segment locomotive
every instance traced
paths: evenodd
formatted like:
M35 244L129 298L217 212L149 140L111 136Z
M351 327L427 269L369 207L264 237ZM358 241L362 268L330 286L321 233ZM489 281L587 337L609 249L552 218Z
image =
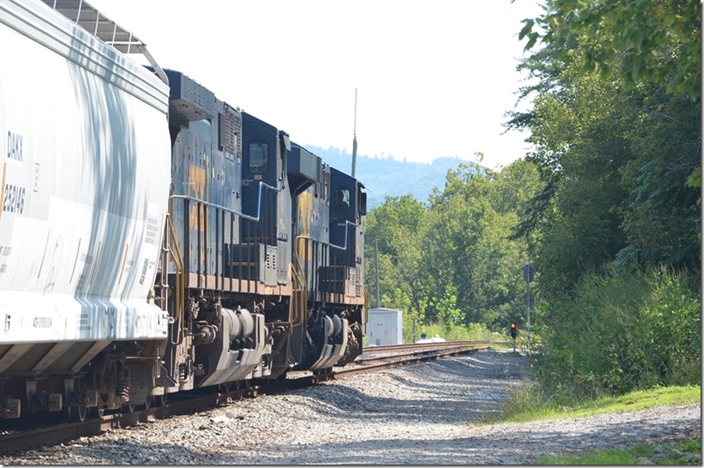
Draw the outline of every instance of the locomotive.
M361 353L367 312L363 272L364 242L362 220L367 208L363 184L292 141L287 132L217 98L214 93L182 72L161 68L138 39L82 0L0 0L0 43L13 45L0 50L0 146L3 150L0 227L0 415L13 419L27 413L64 411L73 419L83 420L89 412L132 409L165 402L167 394L214 386L246 385L255 380L283 379L291 369L321 372L352 361ZM126 55L141 52L151 65L142 67Z

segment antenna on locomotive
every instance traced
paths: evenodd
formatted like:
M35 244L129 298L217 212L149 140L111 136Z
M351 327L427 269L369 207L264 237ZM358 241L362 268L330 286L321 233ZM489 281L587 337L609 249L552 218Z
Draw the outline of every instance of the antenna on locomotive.
M355 88L355 95L354 118L354 124L353 139L352 162L351 175L354 179L355 175L356 160L357 152L356 126L357 102L357 88Z

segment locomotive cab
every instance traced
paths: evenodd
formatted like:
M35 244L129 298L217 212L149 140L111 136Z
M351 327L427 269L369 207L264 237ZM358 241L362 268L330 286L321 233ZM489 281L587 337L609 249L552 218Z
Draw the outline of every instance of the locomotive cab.
M321 290L351 297L359 296L363 287L362 275L363 245L361 218L366 212L366 194L362 192L363 185L352 177L336 169L330 168L330 181L331 200L329 224L330 236L330 241L332 245L330 266L323 268L320 278L320 286Z
M242 210L245 215L242 219L242 242L234 254L236 259L253 264L254 268L248 270L253 277L247 279L256 279L268 285L288 284L289 234L291 196L286 189L286 161L287 153L291 148L288 134L249 114L242 112L243 149L242 184Z

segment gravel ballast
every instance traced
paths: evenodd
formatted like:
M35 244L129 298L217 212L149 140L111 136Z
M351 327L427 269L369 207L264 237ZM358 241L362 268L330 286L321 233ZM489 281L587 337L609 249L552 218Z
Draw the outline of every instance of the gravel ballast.
M541 455L574 453L583 450L628 447L642 442L659 443L701 437L701 409L699 404L668 406L639 411L537 422L484 425L477 422L486 412L496 411L500 401L527 382L527 359L508 352L489 351L371 373L351 376L282 395L265 395L194 415L169 418L16 455L0 457L0 465L58 465L165 465L274 464L473 465L530 464Z

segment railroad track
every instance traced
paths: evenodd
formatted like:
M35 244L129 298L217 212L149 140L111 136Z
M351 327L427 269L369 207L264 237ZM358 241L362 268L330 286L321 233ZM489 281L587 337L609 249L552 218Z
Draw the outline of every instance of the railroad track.
M403 345L381 346L365 349L364 353L356 359L355 363L344 367L335 371L335 375L339 376L399 365L405 365L442 357L489 349L490 343L486 342L474 342L464 341L462 342L443 342L430 344L411 344Z
M490 349L490 343L466 342L448 342L416 345L379 346L367 349L355 362L328 372L294 371L283 381L266 381L248 382L241 387L230 388L223 386L218 387L219 391L206 394L204 389L174 396L174 400L155 407L128 412L106 414L98 418L77 422L64 422L16 430L5 429L5 433L0 433L0 453L15 453L45 445L66 442L87 436L96 435L109 430L114 430L175 415L189 413L228 404L236 400L255 397L259 395L279 393L314 385L319 382L365 372L376 371L386 368L411 364L453 355L482 351Z

